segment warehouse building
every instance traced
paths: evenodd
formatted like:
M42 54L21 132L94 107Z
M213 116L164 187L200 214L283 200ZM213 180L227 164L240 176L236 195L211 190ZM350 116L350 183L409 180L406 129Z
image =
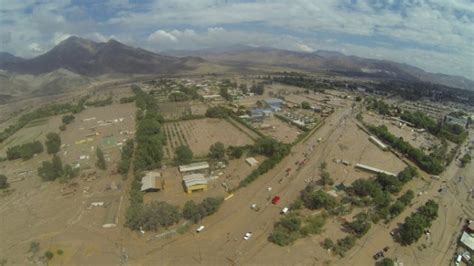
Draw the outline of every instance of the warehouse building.
M194 163L186 165L180 165L179 167L179 171L184 174L201 173L203 173L208 172L210 167L208 163L206 162L197 162L199 163Z
M356 164L355 167L369 172L376 173L382 173L387 175L394 176L396 177L397 175L393 173L376 168L369 166L361 164Z
M143 192L156 192L161 190L161 187L159 187L158 182L159 184L158 180L161 176L162 175L158 172L148 172L143 178L142 176L141 183L142 183L141 190Z
M191 174L183 177L183 183L187 193L190 194L197 191L207 191L208 187L208 182L206 178L205 178L203 174Z
M388 150L388 146L386 145L381 141L377 138L373 136L371 136L370 135L369 140L375 144L381 149L384 151Z

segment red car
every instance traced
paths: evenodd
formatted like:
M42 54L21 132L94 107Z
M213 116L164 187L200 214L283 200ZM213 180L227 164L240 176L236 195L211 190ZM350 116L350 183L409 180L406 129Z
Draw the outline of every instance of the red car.
M280 201L280 197L278 196L274 196L272 199L272 204L276 204Z

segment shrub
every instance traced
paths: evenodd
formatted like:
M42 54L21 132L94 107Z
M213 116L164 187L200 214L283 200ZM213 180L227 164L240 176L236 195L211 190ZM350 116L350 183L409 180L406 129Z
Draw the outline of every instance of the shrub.
M54 154L60 151L61 141L59 134L52 132L51 132L46 135L46 139L45 143L47 150L48 154Z
M1 174L0 175L0 189L4 189L9 187L9 182L8 184L7 177L5 175Z
M175 159L177 164L188 164L192 162L193 157L193 153L191 149L186 145L181 145L175 149L176 158Z

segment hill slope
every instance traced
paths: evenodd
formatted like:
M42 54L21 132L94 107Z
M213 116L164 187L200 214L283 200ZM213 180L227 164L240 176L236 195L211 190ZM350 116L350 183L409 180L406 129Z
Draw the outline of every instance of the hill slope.
M48 73L60 69L65 69L78 74L90 76L95 76L110 73L141 74L166 73L172 73L178 70L192 68L192 64L189 64L190 58L179 58L157 54L143 49L131 47L114 40L103 43L99 43L89 40L76 37L70 37L62 42L46 53L31 59L17 61L13 61L0 63L0 68L13 72L23 74L37 74Z

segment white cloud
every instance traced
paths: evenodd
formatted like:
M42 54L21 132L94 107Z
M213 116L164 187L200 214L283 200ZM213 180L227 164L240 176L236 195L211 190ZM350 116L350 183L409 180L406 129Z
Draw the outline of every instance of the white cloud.
M155 43L168 42L177 42L178 40L172 33L162 30L158 30L148 36L148 41L155 42Z
M300 51L309 52L313 52L314 50L314 49L305 44L301 43L297 43L296 46Z
M65 40L71 36L70 34L66 34L61 32L56 32L54 35L53 39L53 43L56 45Z
M43 50L38 43L32 42L34 43L29 44L28 48L32 53L37 54L43 52Z

